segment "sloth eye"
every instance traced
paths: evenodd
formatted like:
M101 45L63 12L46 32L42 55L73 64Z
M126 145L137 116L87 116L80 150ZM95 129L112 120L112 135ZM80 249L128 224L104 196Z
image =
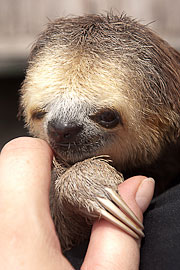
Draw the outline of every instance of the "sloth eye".
M45 116L46 112L47 111L42 111L44 110L40 111L34 111L32 114L32 119L40 120Z
M106 128L112 128L116 127L119 123L122 123L121 120L120 116L117 111L109 109L104 110L106 111L102 111L93 116L91 116L92 121L93 120L102 126Z

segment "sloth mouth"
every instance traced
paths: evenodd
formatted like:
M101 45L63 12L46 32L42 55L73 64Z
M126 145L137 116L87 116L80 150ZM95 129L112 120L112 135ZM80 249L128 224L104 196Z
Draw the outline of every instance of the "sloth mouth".
M55 156L57 160L62 161L71 165L76 164L74 163L79 162L84 160L87 158L93 157L96 153L95 149L89 144L75 143L50 143L51 146L53 150ZM92 150L93 148L93 152Z
M58 148L60 150L64 151L68 151L68 150L73 148L76 146L72 143L56 143L56 147L54 148Z
M57 161L65 163L70 165L71 166L76 163L79 162L83 161L86 159L101 155L108 155L105 150L108 143L104 137L100 136L97 138L87 138L83 140L83 138L80 138L82 139L77 141L66 143L68 142L56 142L52 140L48 140L54 153L54 155L57 160Z
M62 161L71 165L75 164L76 163L95 156L104 155L109 155L106 152L107 147L111 141L111 140L110 136L101 134L101 135L91 137L87 135L71 142L64 142L60 141L58 142L49 137L49 142L56 158L57 160Z

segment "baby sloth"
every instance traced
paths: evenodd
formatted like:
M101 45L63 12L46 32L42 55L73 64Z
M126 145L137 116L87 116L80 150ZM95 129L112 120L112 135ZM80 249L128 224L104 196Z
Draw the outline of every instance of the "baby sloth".
M180 172L180 149L179 145L180 117L180 54L145 26L138 23L125 15L117 16L110 14L106 15L91 15L69 18L62 18L50 23L45 31L40 35L31 52L26 77L21 90L21 111L31 134L47 141L53 149L55 157L50 198L51 210L54 221L63 249L69 248L88 236L93 221L101 216L116 224L135 237L142 236L142 225L117 194L117 185L122 182L122 172L125 178L138 173L156 178L156 195L176 184L176 178ZM112 163L106 160L107 155Z

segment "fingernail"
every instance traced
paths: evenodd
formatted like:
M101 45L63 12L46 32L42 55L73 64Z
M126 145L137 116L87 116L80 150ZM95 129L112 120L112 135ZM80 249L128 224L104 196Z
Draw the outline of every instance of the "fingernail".
M149 205L152 199L154 192L155 182L153 178L147 178L143 180L139 186L137 191L136 194L136 201L139 207L141 208L142 212L146 212L145 211Z

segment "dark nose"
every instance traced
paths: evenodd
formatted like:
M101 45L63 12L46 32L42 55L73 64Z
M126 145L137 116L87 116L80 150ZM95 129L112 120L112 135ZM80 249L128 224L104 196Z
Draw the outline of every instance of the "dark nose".
M67 124L57 123L54 121L48 123L48 135L57 143L73 143L76 139L77 135L81 132L82 128L82 126L74 123Z

